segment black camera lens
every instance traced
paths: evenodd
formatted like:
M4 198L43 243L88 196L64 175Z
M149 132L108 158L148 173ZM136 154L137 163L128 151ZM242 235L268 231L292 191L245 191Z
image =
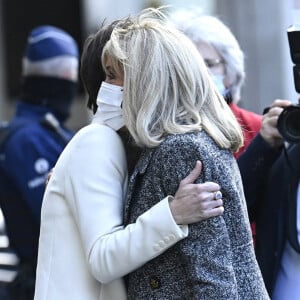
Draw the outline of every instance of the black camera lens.
M283 110L283 111L279 116L277 126L278 129L281 134L286 141L292 143L299 143L300 141L300 106L298 105L292 105L287 107Z

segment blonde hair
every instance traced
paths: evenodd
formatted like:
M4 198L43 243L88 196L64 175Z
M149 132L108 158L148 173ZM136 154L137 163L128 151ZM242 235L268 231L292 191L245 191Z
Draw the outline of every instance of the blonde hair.
M138 145L144 147L156 147L163 141L166 135L171 134L185 133L205 129L220 147L236 151L242 144L243 140L241 128L224 99L216 90L201 56L191 41L183 34L168 22L166 17L161 10L153 9L145 9L137 17L124 20L115 27L110 39L104 47L102 59L104 65L108 57L122 63L124 74L124 95L122 108L126 125L130 133Z

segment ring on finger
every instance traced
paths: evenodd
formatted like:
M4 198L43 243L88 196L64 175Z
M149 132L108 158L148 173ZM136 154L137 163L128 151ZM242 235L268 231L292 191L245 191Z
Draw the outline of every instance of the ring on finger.
M216 191L215 193L214 191L214 199L217 200L222 199L222 193L220 191Z

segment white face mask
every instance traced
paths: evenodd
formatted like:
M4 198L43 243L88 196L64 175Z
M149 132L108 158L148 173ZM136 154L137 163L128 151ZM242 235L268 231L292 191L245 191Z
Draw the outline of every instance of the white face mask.
M98 107L97 112L95 116L101 123L105 124L113 129L117 131L125 125L123 117L122 109L121 107L123 99L123 87L115 85L110 84L106 82L102 82L97 97L97 103Z

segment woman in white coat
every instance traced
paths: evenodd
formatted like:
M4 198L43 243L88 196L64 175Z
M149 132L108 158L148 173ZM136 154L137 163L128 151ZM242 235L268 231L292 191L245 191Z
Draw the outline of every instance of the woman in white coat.
M58 160L45 192L42 209L35 300L94 300L98 299L111 300L119 300L126 299L126 291L121 277L157 256L188 235L188 224L223 213L222 199L214 199L220 188L217 183L207 182L201 185L192 183L199 175L202 166L198 162L196 168L180 185L174 197L169 196L140 216L136 223L123 227L123 209L127 186L128 173L126 155L123 142L118 133L123 125L121 106L122 98L122 90L113 74L108 74L98 93L97 98L93 96L103 80L103 71L100 63L94 65L93 60L98 60L114 26L114 23L102 28L86 42L82 61L83 79L90 95L89 104L96 112L90 125L80 130L66 147ZM99 70L97 79L89 77Z

